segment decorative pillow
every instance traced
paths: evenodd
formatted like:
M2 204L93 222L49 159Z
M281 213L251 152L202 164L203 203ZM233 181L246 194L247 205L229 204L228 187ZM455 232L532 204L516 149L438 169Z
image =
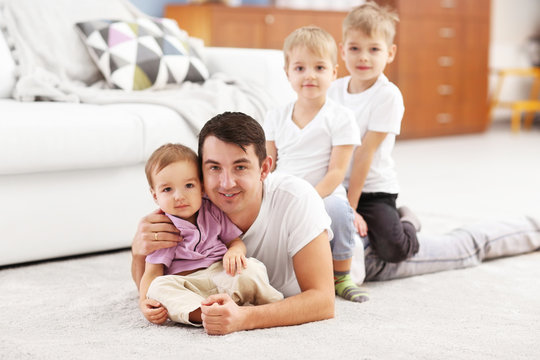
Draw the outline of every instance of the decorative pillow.
M169 19L147 18L139 18L134 21L100 20L76 23L76 26L92 57L109 84L114 87L126 90L161 89L170 84L178 84L184 81L200 82L206 80L209 74L207 69L195 48L189 45L189 37L186 32L178 28L176 21Z

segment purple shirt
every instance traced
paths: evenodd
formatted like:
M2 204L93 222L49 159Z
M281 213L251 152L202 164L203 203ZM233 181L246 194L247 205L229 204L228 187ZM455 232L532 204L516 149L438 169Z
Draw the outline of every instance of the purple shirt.
M222 259L227 250L226 244L230 242L241 235L241 230L237 228L223 212L208 199L203 198L201 207L197 216L197 226L187 221L170 214L166 214L180 231L184 240L180 242L174 247L157 250L146 257L146 262L154 264L161 264L165 265L165 275L176 274L180 272L202 268L205 268Z

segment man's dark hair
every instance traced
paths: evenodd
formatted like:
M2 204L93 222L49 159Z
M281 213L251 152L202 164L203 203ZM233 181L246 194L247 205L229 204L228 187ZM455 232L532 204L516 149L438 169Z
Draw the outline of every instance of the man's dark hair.
M221 141L237 145L245 152L248 145L254 145L254 149L259 161L260 166L267 156L266 149L266 141L263 128L255 119L241 112L225 112L217 115L211 119L204 125L199 134L198 148L199 162L202 163L203 153L203 144L207 137L214 136Z

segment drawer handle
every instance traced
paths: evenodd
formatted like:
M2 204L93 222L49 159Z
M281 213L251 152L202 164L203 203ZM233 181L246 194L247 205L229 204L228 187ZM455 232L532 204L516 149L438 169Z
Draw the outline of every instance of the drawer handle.
M446 124L452 122L452 115L448 113L440 113L436 115L436 121L441 124Z
M444 67L449 67L453 66L454 62L454 61L453 57L449 56L440 56L438 60L439 66Z
M265 16L265 23L268 25L270 25L274 23L275 21L275 17L273 15L269 14Z
M444 96L452 95L453 93L453 87L452 85L442 84L443 85L439 85L437 89L439 94L439 95Z
M439 29L439 36L442 38L448 39L456 37L455 36L455 31L453 28L449 27L444 27Z
M448 9L452 9L456 7L456 3L455 0L441 0L440 2L440 6L443 8Z

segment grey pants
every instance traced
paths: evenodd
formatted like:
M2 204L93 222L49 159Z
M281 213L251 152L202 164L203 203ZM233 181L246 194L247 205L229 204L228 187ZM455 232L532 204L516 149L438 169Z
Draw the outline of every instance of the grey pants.
M468 225L458 228L444 235L431 235L418 233L419 251L413 257L398 263L391 263L381 260L372 250L367 238L363 239L364 246L356 246L351 272L354 280L358 283L375 280L388 280L441 271L475 266L486 260L532 252L540 249L540 220L527 217L519 217L497 221L486 221Z

